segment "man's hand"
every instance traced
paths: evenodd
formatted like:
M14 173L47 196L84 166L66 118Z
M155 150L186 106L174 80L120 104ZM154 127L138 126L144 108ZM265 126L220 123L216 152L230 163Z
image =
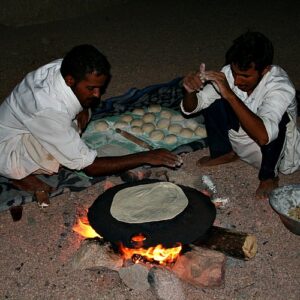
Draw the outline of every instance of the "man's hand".
M164 165L170 167L177 167L181 166L182 162L183 162L181 157L165 149L155 149L157 150L152 150L144 153L146 157L147 164L154 165L152 166Z
M80 135L85 130L89 121L89 111L88 109L84 109L79 113L78 113L76 117L77 123L77 125L79 129Z
M183 85L184 87L188 93L192 93L201 89L202 89L205 82L203 75L205 71L205 64L203 63L201 63L199 69L200 70L196 72L192 72L185 76L183 80Z
M211 81L212 83L221 95L223 98L227 99L228 96L233 94L233 92L230 87L227 80L225 75L223 72L213 71L205 71L203 75L205 81Z
M93 163L82 170L89 176L105 176L113 174L117 174L121 172L127 171L146 164L154 166L165 166L173 168L181 166L183 162L181 157L165 149L158 149L154 150L146 151L127 155L123 156L113 157L97 157Z

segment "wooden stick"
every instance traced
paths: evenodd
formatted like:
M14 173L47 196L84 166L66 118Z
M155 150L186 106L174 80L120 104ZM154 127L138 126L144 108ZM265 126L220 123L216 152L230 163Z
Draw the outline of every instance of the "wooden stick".
M209 232L206 240L201 240L191 243L197 246L204 247L222 252L225 254L233 257L247 260L252 258L256 255L257 249L257 240L255 236L247 233L242 232L234 231L233 230L215 226L212 226Z

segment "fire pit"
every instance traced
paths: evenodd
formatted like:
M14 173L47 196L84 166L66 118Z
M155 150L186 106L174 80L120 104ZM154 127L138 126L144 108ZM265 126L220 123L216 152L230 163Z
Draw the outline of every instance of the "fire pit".
M142 222L128 222L117 220L112 214L113 201L122 190L139 186L141 187L153 184L160 184L162 181L149 179L134 183L128 183L116 186L108 190L98 197L88 211L88 220L93 229L98 233L106 240L124 249L137 249L141 248L146 249L160 245L163 248L177 248L183 245L188 244L205 237L207 232L214 222L216 215L216 211L215 207L208 196L195 189L180 185L177 186L183 193L187 200L186 207L180 207L180 212L166 219L151 221L156 216L152 216L152 210L149 215L150 221ZM163 203L154 209L158 210L162 209ZM125 202L131 199L123 199Z

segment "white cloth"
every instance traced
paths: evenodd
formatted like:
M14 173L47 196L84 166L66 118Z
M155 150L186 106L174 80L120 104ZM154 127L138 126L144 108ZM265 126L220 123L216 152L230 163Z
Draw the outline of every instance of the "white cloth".
M288 174L300 169L300 133L296 123L297 115L297 104L295 96L295 89L287 74L281 67L274 65L271 67L270 71L266 73L258 85L249 96L234 85L234 79L231 70L230 65L226 65L221 70L225 75L232 90L243 102L251 111L261 118L264 123L269 139L269 143L278 137L278 125L284 113L288 113L290 120L287 126L286 139L284 149L280 163L279 170L283 173ZM238 155L243 160L260 169L261 161L261 152L259 147L256 142L249 137L244 130L240 127L239 131L229 130L229 136L233 149ZM197 93L198 104L196 108L193 112L186 112L181 102L181 110L187 115L195 113L207 107L221 97L211 84L207 84L203 89Z
M24 135L32 135L37 142L60 164L68 168L79 170L91 164L94 160L97 154L95 150L90 150L80 137L77 126L73 123L76 116L83 109L70 87L67 86L60 72L60 68L62 60L60 59L43 66L26 75L22 82L17 85L12 92L0 106L0 175L10 178L19 179L23 178L39 169L45 169L37 161L33 159L23 141ZM58 172L58 164L48 164L49 173Z

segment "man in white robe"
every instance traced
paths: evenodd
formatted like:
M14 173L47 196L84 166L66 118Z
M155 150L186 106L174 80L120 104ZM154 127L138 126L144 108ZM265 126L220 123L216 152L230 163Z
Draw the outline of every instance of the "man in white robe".
M211 166L235 161L238 157L259 169L259 185L256 191L256 198L261 199L267 199L270 192L278 186L278 171L288 174L298 170L300 166L300 133L296 123L297 115L297 104L295 96L295 89L286 72L280 67L273 64L273 45L263 34L256 32L247 32L236 39L226 54L226 65L219 71L205 71L205 65L201 63L199 71L190 73L184 78L185 96L181 104L182 112L188 115L202 111L204 116L208 135L208 144L210 151L210 157L205 157L199 160L198 166Z
M70 50L63 59L59 59L39 68L31 73L27 74L0 106L0 175L9 178L14 185L24 190L35 192L41 197L46 197L52 189L37 178L34 174L52 174L58 172L60 166L75 170L81 170L89 176L102 176L116 174L132 169L145 164L152 165L162 165L170 167L179 166L182 161L180 157L164 149L159 149L121 156L107 157L97 157L97 151L89 148L81 138L80 134L85 128L89 120L89 111L92 106L99 104L101 96L110 78L110 65L105 56L94 47L90 45L79 45Z

